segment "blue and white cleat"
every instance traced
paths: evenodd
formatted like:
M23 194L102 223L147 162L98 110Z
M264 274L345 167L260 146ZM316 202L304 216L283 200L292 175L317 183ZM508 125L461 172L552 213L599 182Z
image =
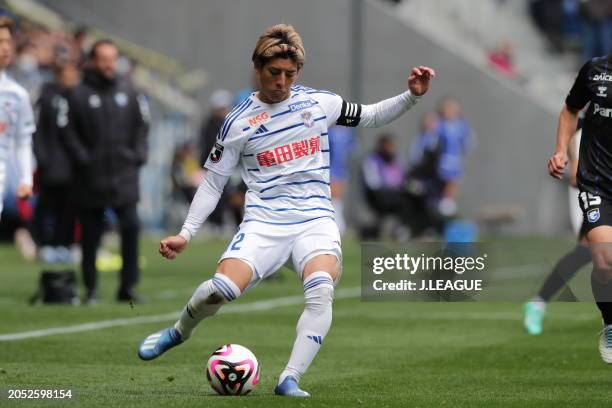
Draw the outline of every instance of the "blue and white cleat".
M524 318L523 322L525 328L530 335L540 335L543 330L543 322L545 314L546 308L546 304L541 301L532 301L527 302L524 306Z
M603 328L600 334L599 345L599 349L602 360L606 363L611 364L612 362L612 325L608 325Z
M158 357L168 350L182 343L181 335L174 327L170 327L150 335L144 339L139 348L138 354L141 360L151 360Z
M276 395L292 397L310 397L309 393L300 389L297 382L293 376L287 376L282 382L275 387L274 391Z

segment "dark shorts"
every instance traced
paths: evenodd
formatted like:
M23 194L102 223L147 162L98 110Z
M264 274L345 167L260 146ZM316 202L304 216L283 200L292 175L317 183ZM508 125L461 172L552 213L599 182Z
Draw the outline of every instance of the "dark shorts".
M581 190L578 196L579 204L583 214L583 220L580 232L581 237L585 235L594 228L601 226L612 226L612 202L603 197L587 192Z

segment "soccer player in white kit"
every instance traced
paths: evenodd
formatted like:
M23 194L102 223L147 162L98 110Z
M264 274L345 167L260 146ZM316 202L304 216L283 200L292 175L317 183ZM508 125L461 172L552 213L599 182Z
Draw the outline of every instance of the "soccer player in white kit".
M0 17L0 217L2 212L4 192L6 181L6 164L11 154L13 149L20 173L20 180L16 191L18 199L24 199L32 196L32 135L35 130L34 116L27 91L15 81L7 75L6 70L10 63L13 51L12 36L13 23L8 17Z
M300 36L291 26L281 24L268 28L259 38L252 57L260 88L228 114L205 166L208 172L194 199L181 232L160 242L160 254L172 260L185 249L190 239L215 207L225 184L235 168L239 167L247 187L244 220L220 260L213 278L204 282L198 287L174 326L148 336L140 345L139 356L144 360L154 359L170 348L188 339L196 325L203 319L216 313L223 304L233 300L281 267L291 255L295 270L303 282L305 307L297 325L297 335L288 364L280 376L275 394L305 398L310 395L299 388L298 383L319 350L331 325L333 292L341 271L340 235L334 219L334 210L331 202L328 127L334 124L346 126L379 127L401 116L427 91L435 71L423 65L413 69L408 79L408 91L389 99L370 105L351 103L331 92L295 85L304 62L305 51Z

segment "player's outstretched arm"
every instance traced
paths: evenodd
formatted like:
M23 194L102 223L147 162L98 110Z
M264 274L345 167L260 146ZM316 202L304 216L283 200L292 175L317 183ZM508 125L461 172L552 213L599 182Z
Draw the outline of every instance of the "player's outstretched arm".
M408 78L408 91L394 97L379 102L374 104L362 105L355 110L359 119L358 126L371 128L384 126L398 118L416 104L419 98L427 92L430 86L430 82L435 76L435 71L429 67L423 66L413 67Z
M220 198L225 185L229 179L229 176L224 176L209 170L200 184L192 202L187 216L180 233L174 236L170 236L161 240L159 251L162 256L168 259L173 259L185 249L188 243L206 219L213 211L216 207Z
M565 168L568 162L568 149L570 141L576 129L580 111L571 109L566 105L564 105L559 116L557 135L557 141L555 151L548 162L548 171L551 176L557 179L562 179Z

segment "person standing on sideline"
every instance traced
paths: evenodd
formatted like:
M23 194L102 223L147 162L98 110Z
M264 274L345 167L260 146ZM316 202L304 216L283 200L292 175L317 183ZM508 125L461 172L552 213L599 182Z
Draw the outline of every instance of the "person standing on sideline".
M39 255L43 261L49 261L49 258L69 263L70 253L67 247L73 243L75 214L75 210L72 198L72 183L73 171L68 152L61 138L61 123L57 122L58 109L60 102L67 91L77 85L80 79L78 70L73 63L64 63L55 66L55 80L45 85L37 102L38 113L37 130L33 136L34 144L34 152L37 162L37 183L39 191L39 196L35 212L34 223L35 237L38 244L41 248Z
M137 204L139 200L139 169L147 161L147 143L149 112L146 99L137 93L129 82L117 76L118 47L110 40L103 39L92 45L82 82L67 94L67 98L60 104L57 119L63 130L63 137L75 167L75 178L77 199L82 230L82 270L86 293L86 303L91 304L98 300L97 283L96 255L103 231L105 210L110 207L117 216L120 224L122 266L120 284L117 294L118 301L140 301L134 289L139 277L138 262L139 219L137 212Z

